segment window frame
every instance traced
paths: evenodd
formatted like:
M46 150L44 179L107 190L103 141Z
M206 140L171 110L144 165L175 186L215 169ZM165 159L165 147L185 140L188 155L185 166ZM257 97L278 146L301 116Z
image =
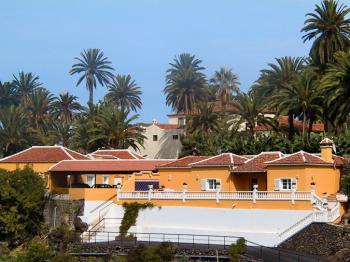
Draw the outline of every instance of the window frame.
M175 135L172 135L173 140L179 140L179 135L177 134L173 134Z
M152 135L152 140L155 142L159 141L158 140L158 135Z
M104 183L102 184L106 184L109 185L110 183L110 176L103 176L102 182ZM105 178L107 178L107 183L105 183Z
M291 191L292 189L292 178L280 178L280 191ZM284 189L284 185L283 181L285 180L290 182L288 183L287 181L287 187L289 186L289 188L285 188Z
M217 189L217 185L218 179L214 178L207 178L206 181L206 190L209 191L215 191ZM214 181L213 188L210 188L211 185L209 181Z
M86 178L86 184L90 186L91 187L93 187L96 183L95 179L95 175L87 175ZM92 178L93 183L91 186L89 183L89 178Z

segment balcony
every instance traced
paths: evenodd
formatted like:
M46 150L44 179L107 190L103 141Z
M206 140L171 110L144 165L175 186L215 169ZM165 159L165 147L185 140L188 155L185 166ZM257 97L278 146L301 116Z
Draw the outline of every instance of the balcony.
M180 200L184 201L189 200L215 200L218 202L221 200L249 200L253 201L262 200L277 200L300 201L311 201L311 192L303 191L294 192L292 191L288 192L272 191L184 191L154 191L150 190L148 191L118 191L117 196L118 200L128 200L132 199L149 200Z

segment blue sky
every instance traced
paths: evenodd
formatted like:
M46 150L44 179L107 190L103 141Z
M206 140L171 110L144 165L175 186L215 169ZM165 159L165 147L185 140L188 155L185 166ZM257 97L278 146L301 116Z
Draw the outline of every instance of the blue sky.
M141 121L149 122L154 118L161 122L167 122L166 114L172 110L165 106L165 98L162 90L165 83L165 73L175 56L183 52L190 52L202 60L208 76L212 75L215 70L222 66L230 67L240 76L241 90L247 90L259 75L259 71L275 58L286 55L295 56L304 56L308 54L310 43L302 43L300 30L303 25L306 13L313 11L316 1L294 0L252 0L248 1L226 0L150 0L146 1L138 0L97 0L41 0L27 1L12 0L0 2L0 30L1 34L0 49L0 81L8 81L21 70L36 73L47 88L55 94L68 91L79 97L80 102L85 104L89 96L84 85L75 87L77 76L70 76L68 72L76 57L84 49L92 47L101 48L111 61L118 74L130 74L142 88L143 109L139 112ZM103 97L107 89L99 86L95 92L95 101Z

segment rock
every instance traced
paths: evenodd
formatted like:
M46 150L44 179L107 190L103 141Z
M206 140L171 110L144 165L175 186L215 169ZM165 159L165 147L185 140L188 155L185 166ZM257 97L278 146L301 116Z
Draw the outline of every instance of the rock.
M335 253L336 254L328 258L330 262L350 262L350 249L348 248L344 248Z
M88 224L82 221L81 218L77 217L76 218L75 216L74 221L73 223L76 231L83 232L87 230L88 228Z

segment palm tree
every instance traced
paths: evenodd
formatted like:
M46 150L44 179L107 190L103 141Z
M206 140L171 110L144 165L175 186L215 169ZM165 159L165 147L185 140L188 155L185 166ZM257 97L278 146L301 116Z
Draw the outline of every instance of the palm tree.
M27 107L28 112L32 122L32 126L39 131L43 133L47 133L48 127L48 121L50 114L51 108L51 104L54 98L52 94L47 90L43 88L38 88L30 95Z
M22 71L23 72L19 72L18 77L14 75L13 74L14 79L12 83L12 85L16 92L19 98L22 105L27 106L29 102L31 94L37 89L42 87L42 83L39 82L39 77L34 74L30 73L25 73Z
M113 71L114 69L111 64L107 57L104 57L104 53L99 49L92 49L91 48L81 52L81 58L75 57L78 62L71 67L70 73L71 75L78 74L82 74L78 80L76 86L78 86L84 79L86 83L85 85L89 93L89 103L93 103L93 89L96 88L97 82L103 86L108 83L110 79L114 75L109 71Z
M123 112L130 112L130 110L135 111L141 108L142 104L140 96L142 93L139 86L136 83L131 77L130 75L118 75L113 78L113 82L107 84L109 91L106 96L106 100L115 102L118 108Z
M254 135L256 125L263 125L271 127L274 127L275 125L272 118L264 116L263 111L264 109L262 101L252 93L238 93L236 102L233 105L232 117L234 121L238 120L238 124L245 124L247 130L248 128L250 135Z
M214 75L210 80L211 85L214 86L217 91L217 98L221 100L222 102L228 104L232 99L233 92L234 93L238 94L239 90L239 79L237 75L232 71L232 69L222 67L217 71L215 71Z
M308 68L301 73L296 80L285 86L273 97L274 101L279 104L279 114L292 111L294 112L298 112L300 117L302 117L303 129L303 137L305 137L306 124L306 120L309 120L309 126L308 131L309 137L312 130L312 126L317 117L321 115L323 110L322 107L322 99L321 95L319 91L319 81L317 76L315 72Z
M15 89L11 83L10 82L6 82L2 83L1 82L0 80L0 105L1 108L8 107L8 106L18 104L18 101Z
M138 119L139 115L135 115L129 118L127 114L117 109L110 105L102 106L100 114L96 117L96 128L93 130L91 130L94 134L89 142L89 143L93 143L100 142L105 147L109 148L122 149L126 149L131 147L135 150L139 149L139 146L143 146L144 141L145 137L142 133L142 129L138 125L134 125L131 123Z
M28 147L34 143L38 139L30 126L30 121L26 113L25 109L19 106L12 105L8 107L0 109L0 143L2 147L3 152L5 156L13 154Z
M83 108L77 101L78 97L77 97L66 92L66 93L59 94L59 96L54 98L53 102L52 103L52 107L54 116L62 120L67 124L71 124L73 120L73 114L77 112L83 109Z
M346 18L350 10L346 5L340 4L339 6L338 1L332 0L323 0L321 6L316 4L314 13L308 13L307 16L308 17L304 23L305 25L301 31L306 33L303 37L304 42L311 40L314 40L310 52L310 56L317 65L324 65L328 62L333 60L334 53L341 50L345 51L350 45L350 19Z
M213 103L208 105L208 103L204 102L201 103L197 105L198 112L194 115L189 118L187 126L187 130L191 133L196 132L207 134L211 132L214 132L219 130L219 122L220 118L218 114L214 112L214 108L215 104Z
M279 102L275 100L274 95L277 93L287 85L292 83L297 79L298 75L303 69L305 66L305 60L301 57L295 57L284 56L286 57L276 58L276 64L268 64L269 68L261 71L261 75L258 80L255 86L256 95L263 100L267 100L267 103L273 108L279 108ZM294 113L295 113L292 109L291 111L285 112L288 116L288 123L289 129L288 136L291 141L294 136Z
M339 52L335 54L335 59L334 63L330 63L321 82L321 86L323 90L327 108L331 109L330 114L330 118L337 128L347 122L350 111L350 51L347 53L343 52Z
M200 65L202 61L187 53L183 53L174 59L174 63L170 63L171 68L167 70L166 81L166 85L164 89L164 93L166 94L166 105L171 106L173 110L176 110L177 112L192 113L195 108L195 104L202 100L206 97L206 84L207 82L204 73L202 72L205 68Z

